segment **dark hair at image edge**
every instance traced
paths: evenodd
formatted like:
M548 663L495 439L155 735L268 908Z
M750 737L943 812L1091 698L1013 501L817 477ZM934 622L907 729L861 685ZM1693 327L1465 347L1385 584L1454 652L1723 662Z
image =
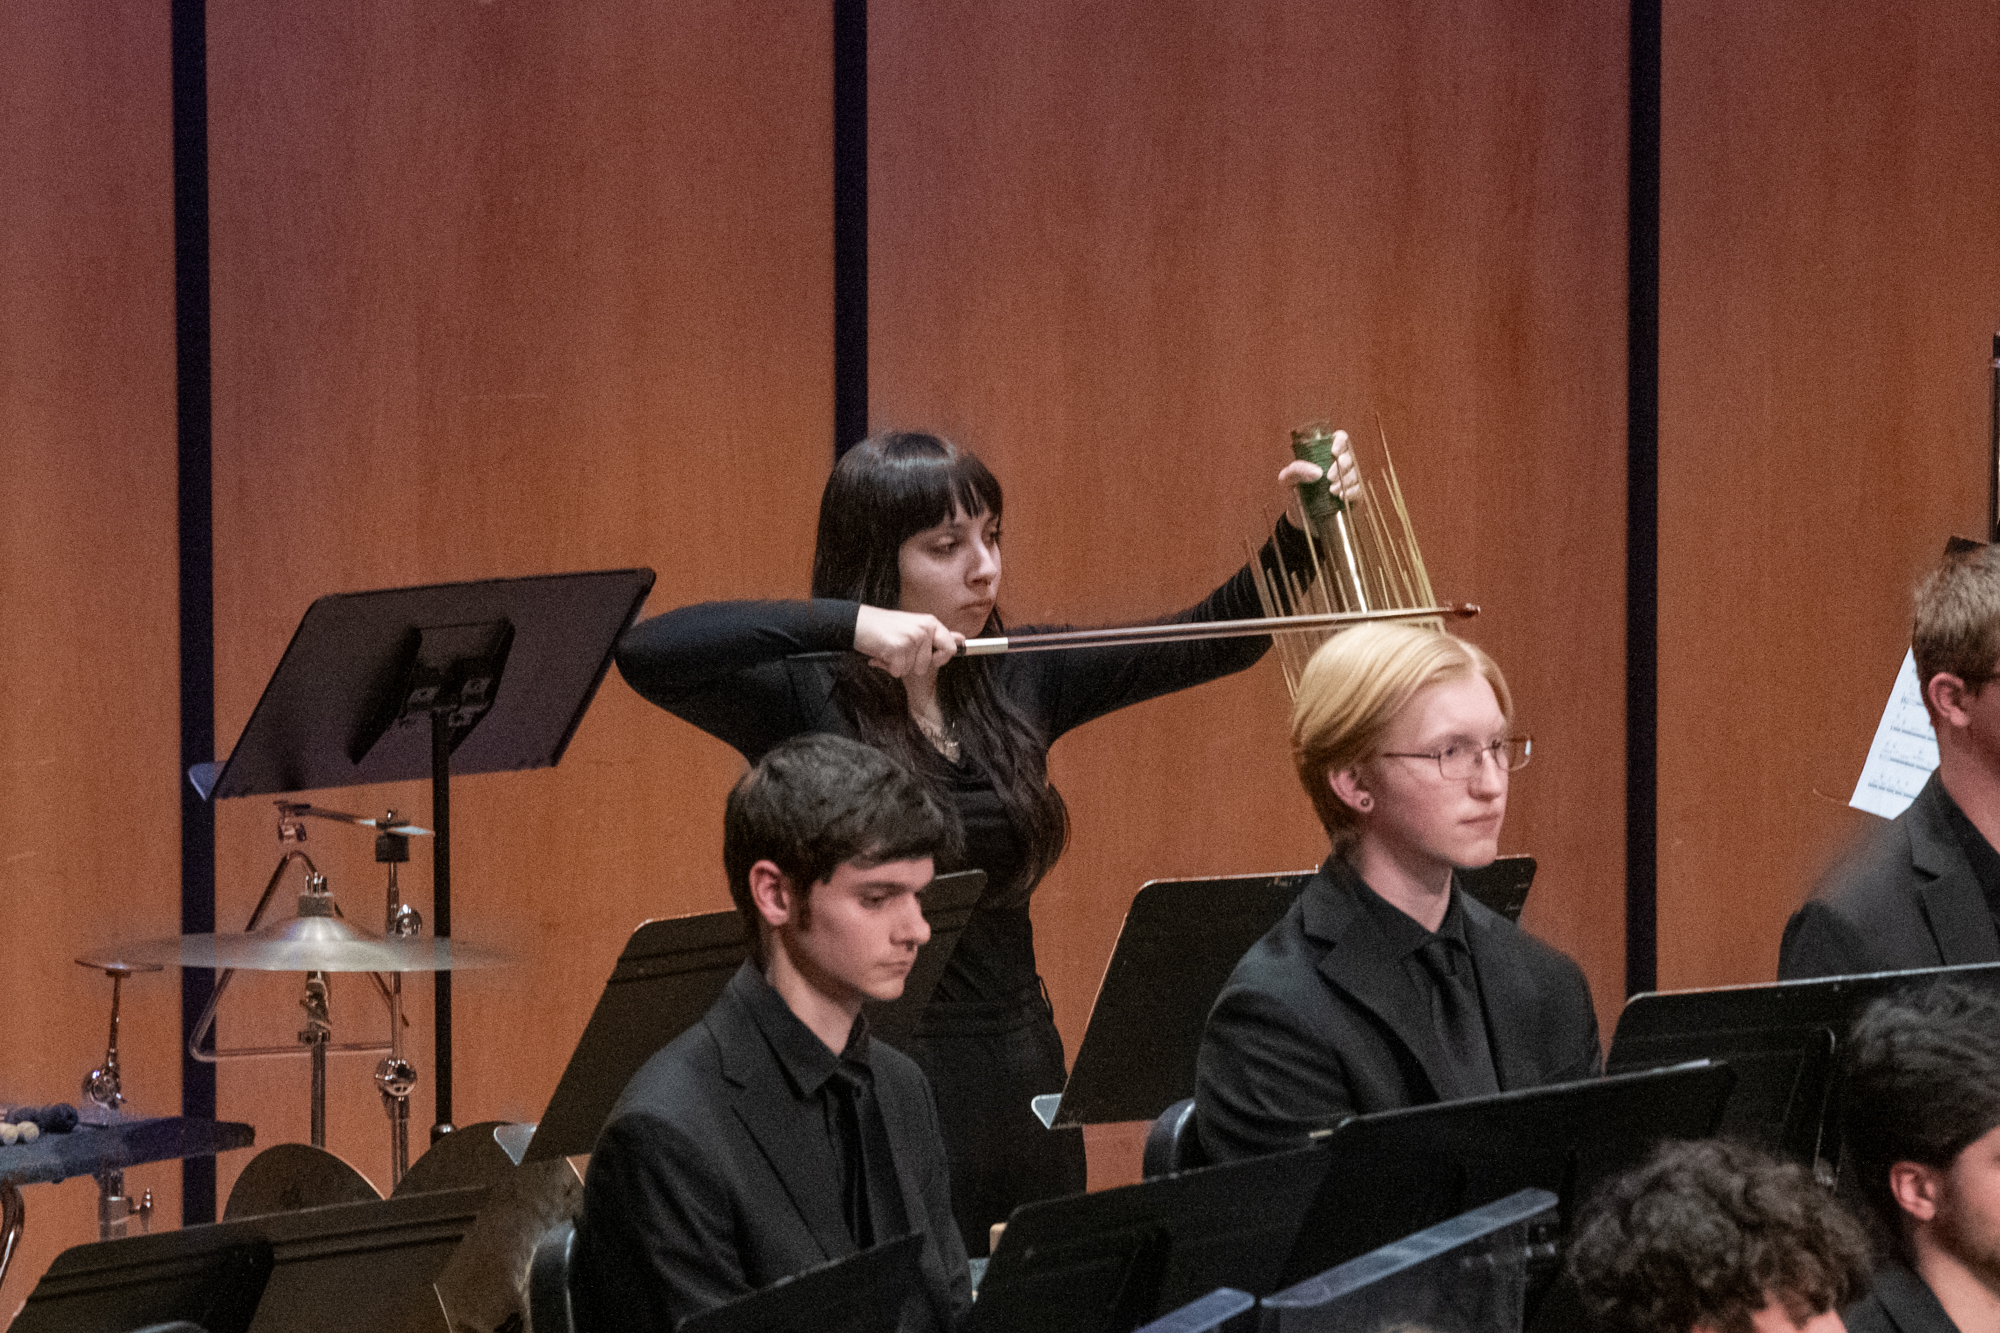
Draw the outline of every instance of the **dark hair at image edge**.
M1003 497L999 482L976 455L939 436L914 432L884 432L856 444L836 463L821 499L811 595L897 610L901 597L899 555L907 539L959 513L1002 515ZM1027 884L1037 882L1061 855L1069 835L1066 805L1045 774L1046 741L999 690L994 659L969 657L946 664L938 674L939 701L969 755L991 775L999 802L1027 842ZM949 769L911 721L903 684L855 658L834 663L834 699L864 740L886 751L943 794ZM983 633L1002 633L1002 619L996 608Z
M1861 1226L1802 1168L1741 1144L1711 1140L1665 1144L1643 1164L1608 1183L1590 1202L1577 1225L1567 1261L1582 1303L1597 1327L1617 1333L1686 1333L1698 1323L1725 1333L1752 1333L1754 1315L1775 1297L1794 1324L1847 1305L1867 1293L1871 1251Z
M879 750L841 736L814 734L790 739L769 752L737 782L727 798L724 825L724 863L734 904L746 923L754 959L764 963L759 915L749 889L749 869L759 861L771 860L801 894L801 925L810 924L810 890L850 862L865 868L890 862L931 857L941 860L957 855L960 835L955 814L927 786Z
M1844 1053L1841 1115L1846 1158L1858 1175L1881 1239L1908 1259L1905 1218L1887 1183L1891 1166L1909 1160L1944 1171L1972 1143L2000 1125L2000 997L1951 982L1937 982L1918 992L1878 998L1857 1021Z

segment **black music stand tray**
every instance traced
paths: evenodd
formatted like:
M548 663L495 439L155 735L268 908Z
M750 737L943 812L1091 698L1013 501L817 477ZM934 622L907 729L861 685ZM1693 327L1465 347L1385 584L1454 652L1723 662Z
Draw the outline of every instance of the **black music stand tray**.
M86 1316L127 1312L192 1318L173 1309L205 1291L220 1321L214 1332L283 1333L448 1333L447 1318L431 1283L487 1202L490 1190L473 1187L288 1212L73 1247L54 1261L13 1327L24 1333L67 1333L80 1327L133 1328L124 1322L87 1323Z
M733 910L644 922L629 938L527 1148L524 1163L589 1153L618 1095L646 1061L706 1014L749 953L741 916ZM920 950L900 999L888 1005L869 1005L870 1028L895 1044L911 1034L987 881L983 870L939 875L924 893L923 911L933 933Z
M1286 1283L1296 1283L1466 1211L1525 1189L1545 1189L1559 1196L1564 1226L1602 1180L1638 1162L1661 1140L1706 1138L1714 1132L1733 1080L1727 1065L1703 1062L1360 1116L1338 1125L1324 1140L1331 1162L1284 1267Z
M978 1299L963 1326L965 1333L1124 1333L1225 1286L1260 1296L1279 1287L1282 1265L1332 1158L1321 1145L1284 1153L1195 1170L1107 1190L1024 1204L1011 1215L981 1282Z
M919 1257L924 1239L920 1234L908 1234L795 1275L722 1306L689 1317L679 1325L678 1333L879 1333L896 1328L906 1301L921 1288Z
M1691 991L1644 993L1628 1001L1615 1030L1606 1068L1620 1072L1699 1058L1726 1059L1737 1074L1736 1084L1719 1131L1812 1166L1818 1160L1837 1167L1839 1156L1837 1121L1838 1055L1861 1011L1876 998L1944 979L2000 993L2000 963L1955 966Z
M655 579L647 568L457 583L323 596L309 606L227 761L190 768L189 778L206 799L285 793L430 777L432 786L434 936L448 939L451 931L450 776L551 767L558 762L610 665L617 638L634 619ZM451 1126L451 973L435 973L435 1082L438 1125Z
M1128 910L1069 1077L1053 1114L1048 1112L1048 1098L1037 1098L1037 1111L1052 1128L1151 1119L1178 1100L1194 1095L1198 1049L1208 1014L1238 961L1286 912L1315 872L1151 881L1142 886ZM1460 872L1460 885L1487 906L1517 922L1536 869L1532 856L1498 858L1490 867Z
M1263 1333L1330 1333L1335 1330L1421 1328L1433 1333L1479 1333L1522 1328L1530 1285L1529 1262L1537 1232L1553 1231L1558 1198L1546 1190L1526 1189L1386 1245L1263 1299Z

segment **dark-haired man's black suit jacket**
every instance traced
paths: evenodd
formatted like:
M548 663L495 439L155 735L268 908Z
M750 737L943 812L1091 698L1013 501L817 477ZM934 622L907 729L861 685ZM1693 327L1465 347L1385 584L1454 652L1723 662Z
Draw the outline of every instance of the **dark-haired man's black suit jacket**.
M1876 1271L1873 1291L1842 1313L1848 1333L1961 1333L1921 1276L1899 1264L1888 1264Z
M1381 928L1354 894L1369 891L1345 861L1332 857L1281 919L1240 961L1211 1011L1198 1058L1196 1119L1204 1152L1219 1162L1302 1146L1310 1134L1351 1116L1437 1102L1450 1082L1428 1008ZM1582 972L1568 956L1526 934L1455 886L1486 1015L1499 1085L1505 1091L1591 1077L1602 1068L1594 1006Z
M1830 870L1785 928L1780 953L1778 978L1785 980L2000 961L2000 931L1963 846L1953 831L1947 794L1935 772L1904 813L1878 829Z
M822 1109L801 1101L746 1005L744 988L767 984L747 962L702 1020L650 1059L623 1091L592 1151L570 1285L580 1333L668 1333L681 1320L857 1250L847 1231L837 1169L827 1152ZM947 1330L971 1302L966 1255L950 1207L946 1160L930 1088L914 1061L876 1040L868 1056L908 1218L927 1236L920 1260L928 1307L905 1317L904 1330Z

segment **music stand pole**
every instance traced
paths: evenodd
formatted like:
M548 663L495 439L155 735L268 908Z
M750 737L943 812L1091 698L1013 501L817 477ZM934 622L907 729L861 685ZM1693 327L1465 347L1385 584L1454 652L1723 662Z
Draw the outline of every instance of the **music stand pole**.
M433 934L438 940L449 939L451 928L450 893L451 872L450 841L450 727L448 711L439 708L431 713L432 759L432 819L435 837L433 848ZM434 1065L436 1121L430 1134L433 1144L454 1128L452 1105L452 1007L451 972L442 970L434 973Z
M1989 541L2000 542L2000 331L1993 337L1992 388L1989 427L1990 464L1989 471Z

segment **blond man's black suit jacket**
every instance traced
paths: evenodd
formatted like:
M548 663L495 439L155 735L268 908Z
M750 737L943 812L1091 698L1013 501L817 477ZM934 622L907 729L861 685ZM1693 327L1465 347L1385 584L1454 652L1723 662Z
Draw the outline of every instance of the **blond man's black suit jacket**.
M1345 861L1331 857L1284 916L1240 961L1211 1010L1198 1058L1196 1122L1203 1150L1214 1160L1230 1160L1302 1146L1313 1131L1330 1127L1351 1116L1437 1102L1450 1081L1427 1003L1372 914L1355 895L1369 890ZM1595 1076L1601 1068L1596 1017L1587 983L1576 964L1455 887L1483 1004L1499 1087L1506 1091Z
M746 1004L747 988L767 985L747 962L703 1019L651 1058L623 1091L593 1149L578 1226L571 1289L580 1333L667 1333L682 1319L856 1251L845 1222L837 1165L827 1151L824 1112L816 1102L801 1101ZM868 1056L907 1216L927 1236L920 1261L926 1299L911 1303L902 1327L912 1333L948 1329L971 1302L967 1257L951 1212L945 1155L930 1088L914 1061L876 1040Z

